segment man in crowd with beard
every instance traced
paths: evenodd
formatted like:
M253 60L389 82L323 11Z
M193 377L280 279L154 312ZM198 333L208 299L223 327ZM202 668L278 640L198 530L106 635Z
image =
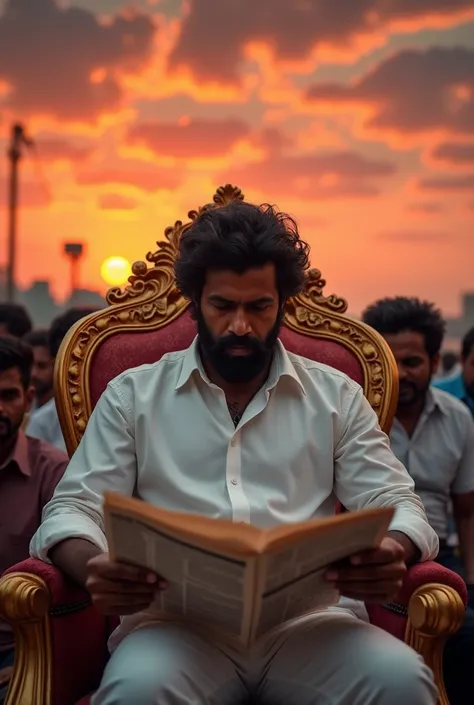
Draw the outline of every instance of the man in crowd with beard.
M369 624L364 602L387 602L397 597L408 563L435 557L439 545L407 472L394 456L360 387L339 371L287 352L278 338L284 303L304 286L309 246L300 239L295 222L272 207L237 203L203 212L181 238L175 270L178 287L189 298L199 334L187 350L168 354L156 363L126 371L110 383L95 407L83 438L31 544L33 555L52 562L89 590L94 604L102 613L121 616L121 624L109 643L113 652L97 694L92 699L93 705L237 705L251 696L258 704L315 705L323 701L337 705L435 705L436 693L431 674L418 655L403 642ZM197 632L189 626L159 623L151 605L157 593L167 587L161 577L132 566L113 563L108 557L101 500L106 489L137 496L160 507L266 527L333 515L338 498L349 510L392 505L397 511L390 530L379 546L327 571L326 579L344 595L337 606L289 623L261 640L248 651L230 647L225 640Z
M41 441L24 435L21 425L34 397L35 390L30 384L31 370L33 359L31 348L13 337L0 337L0 576L7 568L29 557L29 544L40 523L42 510L52 496L55 486L64 472L68 460L65 454ZM0 704L3 700L13 663L14 647L13 636L9 627L0 621Z
M50 338L48 330L33 330L25 336L23 340L32 348L33 354L33 364L31 378L31 383L35 390L35 398L32 406L31 413L32 414L53 398L53 379L54 361L50 351Z
M461 370L456 374L445 379L436 380L435 386L453 395L462 401L469 409L474 418L474 328L471 328L466 334L462 340L461 353Z
M459 633L450 640L445 650L445 680L451 705L465 705L472 703L474 694L474 584L474 422L465 404L440 389L430 388L431 380L437 369L446 325L439 311L432 304L413 298L398 297L379 301L364 311L363 320L384 336L392 351L398 366L400 387L396 416L390 437L392 449L414 479L415 488L423 502L429 520L439 537L440 543L439 562L462 574L468 584L471 608L467 612L464 624ZM451 504L460 544L462 566L452 547L447 544Z

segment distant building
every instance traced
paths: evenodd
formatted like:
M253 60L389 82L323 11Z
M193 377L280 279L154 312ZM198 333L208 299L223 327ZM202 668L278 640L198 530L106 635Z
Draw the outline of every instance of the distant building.
M48 327L53 319L60 313L70 307L78 306L103 308L106 304L104 297L97 292L85 289L75 289L69 298L63 302L56 301L51 293L49 281L40 280L34 282L30 287L24 290L17 287L15 294L15 302L25 305L36 327ZM6 301L6 281L5 270L0 268L0 301Z
M460 340L470 328L474 327L474 292L465 293L462 298L462 312L460 318L446 318L447 328L447 347L452 347L456 344L458 344Z

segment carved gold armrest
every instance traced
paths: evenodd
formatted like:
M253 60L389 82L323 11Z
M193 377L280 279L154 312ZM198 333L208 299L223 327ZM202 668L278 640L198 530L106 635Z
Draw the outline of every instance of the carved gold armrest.
M439 692L438 705L450 705L444 687L442 667L443 650L446 639L457 631L463 622L465 611L465 607L459 594L451 587L436 583L429 583L418 588L411 597L408 607L408 620L405 641L424 657L425 662L433 672Z
M50 596L46 583L39 577L28 573L10 573L0 578L0 616L13 627L15 639L15 659L13 675L4 705L50 705L51 693L51 639L49 618Z

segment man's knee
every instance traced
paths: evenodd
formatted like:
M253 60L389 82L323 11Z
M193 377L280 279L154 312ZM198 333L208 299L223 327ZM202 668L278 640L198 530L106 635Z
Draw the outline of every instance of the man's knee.
M434 705L437 701L437 691L432 672L417 653L404 644L400 644L400 648L380 652L372 655L368 665L367 684L375 695L374 702L390 705L404 702L411 705Z

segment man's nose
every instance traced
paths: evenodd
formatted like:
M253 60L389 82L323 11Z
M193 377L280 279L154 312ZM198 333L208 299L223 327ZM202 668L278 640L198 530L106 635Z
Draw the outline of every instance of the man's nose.
M239 336L244 336L250 334L252 330L251 326L245 311L242 309L237 309L234 313L229 325L229 333Z

